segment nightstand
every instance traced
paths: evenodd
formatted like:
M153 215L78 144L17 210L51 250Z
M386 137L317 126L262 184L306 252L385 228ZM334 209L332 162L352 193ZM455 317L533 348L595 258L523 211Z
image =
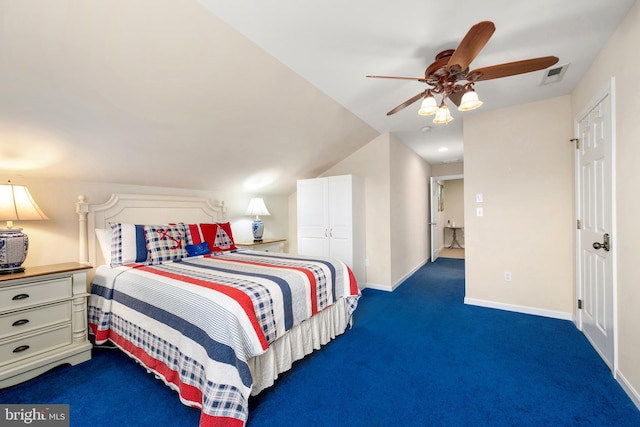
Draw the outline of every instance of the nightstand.
M248 249L260 251L281 253L284 252L284 245L287 239L265 239L261 242L251 242L241 243L235 242L236 247L239 249Z
M87 271L92 267L78 263L65 263L59 264L26 268L24 272L0 276L0 389L20 383L41 374L54 367L63 364L75 365L90 359L92 346L87 337Z

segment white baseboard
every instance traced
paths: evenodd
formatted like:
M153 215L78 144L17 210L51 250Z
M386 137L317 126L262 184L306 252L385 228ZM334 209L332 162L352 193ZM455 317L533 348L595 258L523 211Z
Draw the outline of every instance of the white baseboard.
M573 321L573 313L562 312L537 308L533 307L515 305L511 304L501 303L493 301L482 300L464 297L464 303L468 305L472 305L504 310L509 311L540 316L565 320Z
M616 371L616 379L626 393L638 409L640 410L640 395L619 371Z
M407 273L400 279L393 284L389 285L385 285L367 282L366 284L366 288L391 292L399 286L408 278L423 266L429 262L429 259L426 259L414 268Z
M393 287L390 285L386 285L371 283L367 282L366 284L366 288L371 289L384 291L391 292L393 291Z

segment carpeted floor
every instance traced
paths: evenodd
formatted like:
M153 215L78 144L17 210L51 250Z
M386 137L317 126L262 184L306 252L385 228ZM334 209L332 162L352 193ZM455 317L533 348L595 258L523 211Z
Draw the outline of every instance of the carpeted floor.
M354 327L318 352L295 364L294 369L281 376L275 385L250 401L249 427L284 426L640 426L640 413L613 378L610 371L572 322L464 305L464 260L442 258L421 268L393 293L365 289L355 316ZM77 366L58 369L23 384L0 391L0 403L69 403L71 407L71 426L197 426L199 417L198 411L181 405L176 394L117 350L96 350L93 360Z

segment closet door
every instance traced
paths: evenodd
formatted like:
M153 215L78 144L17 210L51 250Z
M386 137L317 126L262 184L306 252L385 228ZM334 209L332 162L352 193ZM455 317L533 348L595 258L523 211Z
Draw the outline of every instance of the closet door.
M327 178L311 179L301 180L297 182L298 238L298 253L308 255L329 256L330 252L329 239L329 227L328 196L329 187Z
M345 175L343 176L328 177L328 201L329 241L329 252L331 256L339 259L353 267L353 208L352 175Z

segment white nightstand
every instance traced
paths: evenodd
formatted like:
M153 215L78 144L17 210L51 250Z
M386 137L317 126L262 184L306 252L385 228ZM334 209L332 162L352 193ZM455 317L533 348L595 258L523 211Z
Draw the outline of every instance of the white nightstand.
M281 253L284 252L284 246L287 239L265 239L261 242L245 242L241 243L235 242L237 249L248 249L260 251Z
M87 271L92 267L77 263L59 264L26 268L24 272L0 276L0 389L25 381L43 373L56 366L67 363L73 365L90 360L92 346L87 337Z

